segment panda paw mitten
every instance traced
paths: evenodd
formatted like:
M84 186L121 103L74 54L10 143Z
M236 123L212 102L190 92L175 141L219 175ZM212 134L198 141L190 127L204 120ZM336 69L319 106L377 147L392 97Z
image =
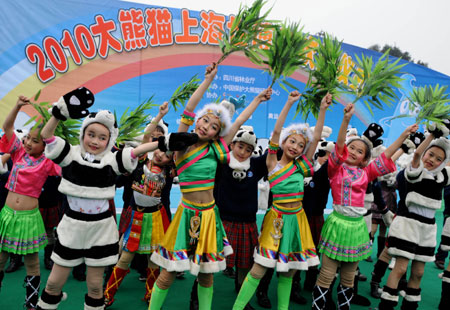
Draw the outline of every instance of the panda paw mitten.
M54 117L60 120L75 119L79 119L84 117L89 114L88 108L94 104L94 96L91 91L84 87L80 87L62 96L53 106L51 113Z
M179 151L184 149L191 145L196 143L198 140L198 135L194 133L179 132L181 133L172 133L166 136L160 136L158 139L158 147L162 152L171 151Z

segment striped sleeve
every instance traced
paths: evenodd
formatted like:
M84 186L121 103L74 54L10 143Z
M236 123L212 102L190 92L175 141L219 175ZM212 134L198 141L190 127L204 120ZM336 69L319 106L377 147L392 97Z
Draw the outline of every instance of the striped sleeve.
M420 159L419 167L417 168L413 168L410 163L405 170L405 172L404 174L407 181L411 183L416 183L421 181L423 177L423 170L424 168L423 163Z
M228 164L230 160L229 155L229 149L225 141L221 136L219 139L215 140L211 143L211 147L212 147L220 163L224 164Z
M14 132L10 140L7 138L6 134L3 135L0 140L0 151L4 153L8 153L12 155L19 150L22 146L21 142L15 134Z
M298 160L297 158L298 165L303 176L306 177L310 177L313 175L314 171L312 163L309 161L305 155L302 155Z

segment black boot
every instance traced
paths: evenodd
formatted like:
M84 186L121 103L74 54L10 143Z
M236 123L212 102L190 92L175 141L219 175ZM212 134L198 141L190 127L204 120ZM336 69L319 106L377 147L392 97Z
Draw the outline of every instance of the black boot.
M81 282L87 281L86 280L86 265L83 263L79 265L74 267L72 271L72 274L75 279Z
M371 288L371 296L378 299L381 297L380 286L381 280L385 274L389 264L383 261L379 260L375 263L374 267L374 271L372 273L372 280L370 284Z
M190 305L189 309L192 310L197 310L199 309L198 292L198 282L196 278L191 289L190 301Z
M394 289L387 286L384 286L383 291L381 295L381 300L378 307L379 310L394 310L398 303L398 289Z
M24 280L24 287L26 288L25 307L27 309L35 309L37 306L38 301L39 297L40 285L40 276L31 276L27 275Z
M268 297L268 288L274 272L274 269L269 268L266 272L264 276L261 280L257 288L256 293L257 301L259 305L260 306L267 309L271 309L272 307L270 300Z
M357 276L355 276L354 282L353 293L353 297L351 300L351 304L353 304L366 307L370 306L371 304L370 300L363 296L358 294L358 291L359 281Z
M105 303L105 299L103 295L101 298L93 298L85 294L85 300L84 309L87 310L91 310L104 309Z
M2 281L4 277L4 271L0 271L0 290L1 292Z
M307 301L304 297L300 295L301 288L300 283L300 271L297 271L294 275L293 279L291 292L290 296L290 300L298 304L299 304L303 305L307 303Z
M58 306L61 301L66 299L67 297L66 293L61 292L60 295L56 296L48 294L44 289L39 300L37 304L36 310L38 310L57 309Z
M53 262L50 257L51 257L51 253L52 255L54 245L52 244L53 245L48 244L44 249L44 265L45 269L50 270L51 270L53 266Z
M23 255L13 254L11 252L10 257L10 263L8 267L5 270L6 273L11 273L17 271L22 265L23 267L22 256Z
M312 309L315 310L319 310L326 309L327 301L327 297L329 294L329 289L325 288L315 285L312 292Z
M377 239L377 258L380 257L381 254L385 247L386 241L386 237L384 236L378 236Z
M303 287L303 289L308 291L312 291L315 285L319 273L319 269L314 267L311 268L310 268L306 271L306 275Z
M446 310L450 309L450 271L445 270L443 276L442 281L442 285L441 298L438 309L441 310Z
M340 310L349 310L351 306L350 306L353 296L354 289L350 287L346 287L339 284L337 288L338 308Z
M418 308L418 304L421 299L421 295L420 294L421 290L419 287L418 289L412 288L407 287L405 296L402 303L401 310L415 310Z

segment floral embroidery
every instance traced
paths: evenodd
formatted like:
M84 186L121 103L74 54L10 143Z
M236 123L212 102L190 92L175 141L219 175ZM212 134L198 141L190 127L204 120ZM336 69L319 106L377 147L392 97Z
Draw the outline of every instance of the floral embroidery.
M351 169L344 165L343 167L347 173L347 177L344 177L343 182L343 205L346 206L350 206L351 204L351 190L352 184L362 176L363 170L360 168L355 169Z

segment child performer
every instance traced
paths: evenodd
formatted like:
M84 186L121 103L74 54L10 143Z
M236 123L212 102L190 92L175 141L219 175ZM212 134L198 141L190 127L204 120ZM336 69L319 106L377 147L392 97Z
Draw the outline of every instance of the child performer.
M429 134L416 150L412 161L405 170L406 192L405 204L409 211L395 217L389 229L387 245L389 254L396 257L396 263L388 278L387 283L383 290L379 309L392 309L398 304L398 283L406 270L411 259L411 272L402 305L402 309L417 309L420 299L420 284L426 262L434 261L434 250L436 246L436 232L435 213L441 206L442 194L444 187L450 185L450 167L445 167L450 158L450 145L448 140L444 138L437 138L443 135L441 129L428 127ZM444 126L445 130L448 136L448 129Z
M0 286L4 273L4 269L9 253L24 255L26 271L25 283L26 293L25 308L30 309L35 308L38 300L40 284L40 272L38 252L47 245L47 238L43 221L38 208L38 200L45 182L49 175L55 176L61 174L61 169L43 154L45 145L37 128L26 135L23 142L17 138L14 132L14 122L21 108L29 104L29 98L20 95L18 101L6 118L3 126L4 134L0 142L0 151L10 153L13 162L13 166L6 187L9 191L6 200L5 205L0 213Z
M293 275L297 270L304 270L319 263L306 215L302 207L304 177L309 177L313 173L311 161L322 132L326 110L332 102L332 97L328 93L322 100L319 114L313 135L307 124L293 124L282 131L282 127L289 111L292 106L300 97L300 93L296 91L290 93L289 97L278 118L269 145L269 152L266 162L269 173L268 177L273 195L273 206L266 212L259 240L259 245L255 250L254 258L255 262L244 282L232 310L242 310L251 298L267 268L276 268L280 273L278 284L278 309L288 310ZM277 161L276 153L279 148L279 141L283 150L281 160Z
M115 196L115 179L117 175L127 172L131 172L135 169L139 155L157 148L158 142L153 142L141 145L133 149L128 147L115 153L110 152L119 132L112 112L105 110L89 114L87 110L94 103L94 95L84 87L75 90L61 97L52 110L52 116L42 131L42 136L46 142L46 155L62 167L62 178L59 188L60 192L67 195L69 207L57 228L58 238L51 259L55 262L45 288L38 302L38 309L56 309L63 297L62 288L66 281L72 268L84 262L87 266L87 282L88 292L85 296L84 310L104 309L104 300L102 287L104 267L117 263L119 249L117 225L109 209L109 200ZM80 118L86 116L80 128L80 145L72 146L66 141L53 135L59 121L69 118Z
M123 248L118 262L114 268L108 282L104 294L106 307L111 306L114 301L114 297L121 283L126 275L129 271L129 266L136 253L150 255L158 246L162 239L169 224L169 220L161 200L162 191L166 183L166 177L172 169L173 155L171 151L164 152L158 149L153 152L151 161L147 155L144 161L139 163L132 175L133 181L132 186L133 194L130 204L132 210L129 223L125 230L123 237ZM159 274L159 267L150 261L148 256L148 263L146 285L146 291L144 299L149 302L154 283ZM149 136L155 128L151 123L152 127L145 131ZM167 102L160 106L164 109L168 108Z
M214 180L218 163L229 163L228 145L242 124L246 121L261 102L270 98L271 89L266 89L255 98L252 102L238 117L232 125L229 111L220 104L206 104L195 117L193 111L209 86L212 82L217 72L216 63L207 68L204 80L191 97L188 102L182 116L178 131L186 132L195 121L195 132L199 137L199 141L184 151L176 152L176 163L182 195L182 201L164 237L158 250L153 253L151 259L163 268L154 286L149 307L152 310L159 310L167 295L168 290L175 278L175 272L189 270L194 275L198 275L198 289L199 309L204 310L211 309L213 288L213 273L224 270L226 266L225 257L233 252L227 239L213 196Z
M444 190L444 197L443 201L444 209L444 226L442 232L441 243L440 247L441 251L447 252L450 251L450 205L450 186L446 186ZM444 271L442 281L442 285L441 298L439 306L439 310L450 309L450 263L449 263L446 270ZM446 164L449 166L450 162Z
M335 276L337 268L340 264L340 283L338 287L338 303L339 309L350 309L350 304L353 294L353 285L355 272L359 261L369 257L371 253L371 246L367 226L363 218L366 211L364 207L364 198L368 183L372 181L379 176L386 174L395 170L395 165L390 158L410 133L417 130L417 126L409 126L392 145L388 147L380 157L374 160L366 167L371 155L372 142L368 138L376 139L381 135L369 127L361 137L355 136L347 140L347 146L345 137L347 128L354 111L354 104L348 104L344 110L344 117L339 131L335 149L330 156L328 162L328 172L332 192L334 212L330 214L324 225L319 246L319 251L322 255L322 264L319 277L313 291L312 309L324 309L326 302L326 294Z

